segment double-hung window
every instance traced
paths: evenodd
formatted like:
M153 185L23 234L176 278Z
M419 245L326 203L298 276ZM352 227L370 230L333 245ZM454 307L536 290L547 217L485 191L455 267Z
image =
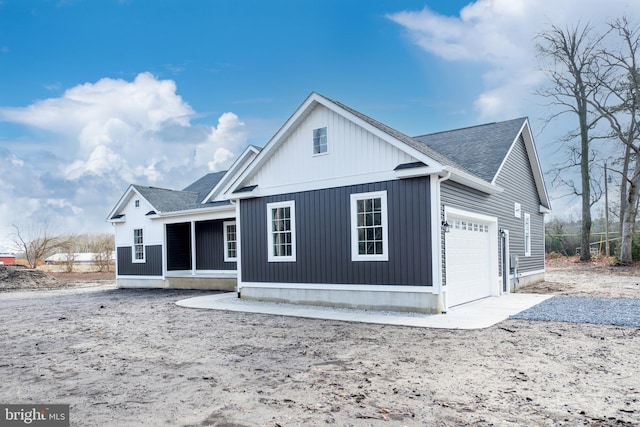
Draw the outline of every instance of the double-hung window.
M530 220L530 214L526 213L524 215L524 240L525 252L525 256L531 256L531 243Z
M296 246L295 223L295 201L287 201L283 202L271 203L267 204L268 255L269 262L273 262L288 261L292 262L296 261Z
M315 155L324 154L328 152L327 138L327 126L322 128L314 129L313 132L313 154Z
M145 262L145 253L144 242L143 229L133 229L133 262Z
M385 190L380 192L375 192L356 194L351 194L351 221L352 261L388 261L388 230L387 207L387 194Z
M233 262L237 261L237 236L236 221L223 221L224 237L224 246L225 250L224 255L224 262Z

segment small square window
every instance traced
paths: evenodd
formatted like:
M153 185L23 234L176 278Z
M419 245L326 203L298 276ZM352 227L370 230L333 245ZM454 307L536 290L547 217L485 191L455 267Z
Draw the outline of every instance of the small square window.
M323 154L328 152L327 137L327 127L315 129L313 131L313 155Z

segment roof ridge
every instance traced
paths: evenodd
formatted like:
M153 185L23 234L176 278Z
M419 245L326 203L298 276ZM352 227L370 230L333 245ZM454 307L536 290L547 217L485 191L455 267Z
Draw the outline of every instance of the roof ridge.
M505 123L513 121L524 120L528 119L525 117L517 117L519 118L509 119L510 120L497 121L486 123L475 125L446 130L429 133L414 136L413 138L418 138L428 136L436 135L446 133L455 132L465 130L482 127L487 126L495 125L501 123Z

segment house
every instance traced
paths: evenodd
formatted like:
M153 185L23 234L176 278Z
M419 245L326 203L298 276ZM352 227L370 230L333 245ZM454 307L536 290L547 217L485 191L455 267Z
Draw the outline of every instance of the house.
M185 287L234 290L244 299L359 308L441 313L458 304L514 291L516 286L544 279L544 216L550 205L528 120L524 118L414 137L408 136L334 100L312 92L263 148L248 147L227 172L208 175L181 191L131 185L107 217L116 230L117 286L154 287Z
M544 216L550 205L528 120L524 118L415 137L410 137L335 101L313 92L301 105L225 192L225 198L233 201L236 208L237 256L237 292L241 298L269 301L435 313L446 312L449 307L512 291L515 286L544 279Z
M255 157L260 149L250 145L238 158L228 171L207 174L182 190L175 190L136 185L130 185L109 214L106 220L114 225L115 233L116 259L116 283L118 287L165 288L196 288L236 290L236 208L230 200L223 200L221 196L234 180Z

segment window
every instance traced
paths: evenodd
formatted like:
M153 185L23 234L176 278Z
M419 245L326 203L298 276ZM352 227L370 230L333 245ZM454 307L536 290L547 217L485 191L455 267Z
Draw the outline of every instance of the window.
M232 262L237 261L237 240L236 221L226 221L223 223L224 235L224 245L225 249L224 256L224 262Z
M388 261L387 204L387 194L385 190L381 192L376 192L356 194L351 194L351 223L352 245L352 261Z
M137 198L134 202L134 204L135 208L139 208L140 206L140 200L138 199Z
M143 233L143 229L133 229L133 262L145 262L145 253Z
M295 201L287 201L285 202L271 203L267 204L268 238L268 258L269 262L289 261L293 262L296 261L295 216Z
M327 140L327 127L315 129L313 131L313 154L315 155L327 153L328 149Z
M530 222L530 214L526 213L524 215L524 240L525 252L525 256L531 256L531 245Z

